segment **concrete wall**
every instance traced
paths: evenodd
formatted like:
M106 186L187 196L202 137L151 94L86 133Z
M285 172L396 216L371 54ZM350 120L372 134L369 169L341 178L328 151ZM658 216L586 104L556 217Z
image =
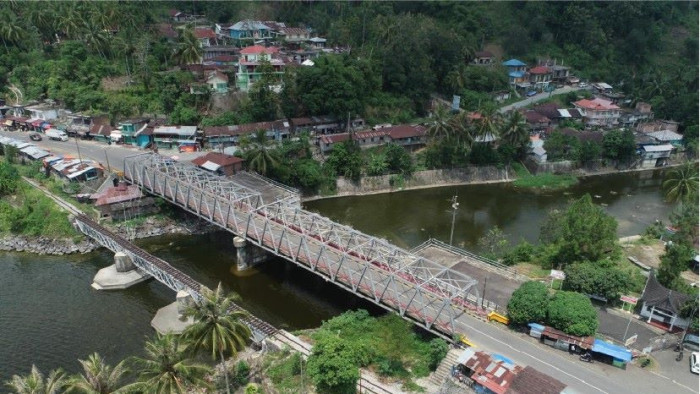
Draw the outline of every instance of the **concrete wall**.
M460 169L427 170L414 173L411 178L403 181L397 180L401 176L393 175L388 175L368 177L363 177L358 184L350 180L340 177L336 182L338 195L355 194L390 191L396 190L456 184L477 183L504 181L509 181L513 179L513 174L505 169L500 169L490 166L484 166L482 167L472 167Z

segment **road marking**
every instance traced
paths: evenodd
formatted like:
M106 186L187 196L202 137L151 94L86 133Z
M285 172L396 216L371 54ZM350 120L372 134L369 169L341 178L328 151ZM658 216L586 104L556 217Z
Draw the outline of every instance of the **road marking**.
M670 377L665 376L653 371L648 371L651 373L665 379L670 381L675 384L688 390L694 393L697 393L697 390L694 389L687 386L683 384L678 382L674 379L668 378Z
M530 357L546 365L551 368L571 377L592 388L601 392L602 393L609 394L608 392L598 387L591 384L580 378L565 371L530 354L524 351L517 349L508 343L502 341L468 324L461 322L462 324L475 331L480 333L485 336L517 352ZM515 336L519 339L523 341L522 338Z

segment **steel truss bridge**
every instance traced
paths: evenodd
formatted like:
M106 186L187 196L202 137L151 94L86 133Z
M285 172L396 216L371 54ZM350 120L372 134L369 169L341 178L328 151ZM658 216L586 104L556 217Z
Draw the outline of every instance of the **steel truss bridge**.
M124 158L124 177L130 182L139 186L145 191L158 196L270 252L317 274L353 293L392 311L432 332L451 339L455 333L455 321L466 312L481 312L476 280L379 239L362 233L317 214L302 209L298 193L262 193L259 187L214 175L189 163L181 163L155 153L147 153ZM250 174L245 179L254 178Z
M152 276L157 280L176 292L183 290L190 294L196 303L200 303L202 299L201 291L204 286L185 274L173 267L165 261L148 253L120 236L110 231L83 214L76 214L74 222L79 230L96 241L103 246L115 252L121 252L129 256L134 264L139 270ZM254 316L238 305L234 303L231 309L245 312L247 317L241 320L251 329L253 340L259 343L268 336L276 334L278 330L268 323Z

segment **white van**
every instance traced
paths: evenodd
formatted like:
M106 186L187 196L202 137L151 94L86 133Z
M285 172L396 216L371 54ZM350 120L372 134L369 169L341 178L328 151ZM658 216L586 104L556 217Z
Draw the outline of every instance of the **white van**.
M48 138L52 140L68 141L68 137L66 133L63 131L58 129L50 128L45 133L47 137Z

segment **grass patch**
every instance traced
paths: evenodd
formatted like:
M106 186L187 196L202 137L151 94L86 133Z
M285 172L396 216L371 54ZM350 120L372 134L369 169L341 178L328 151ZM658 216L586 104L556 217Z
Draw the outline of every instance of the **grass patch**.
M280 353L270 355L271 359L265 361L267 364L265 374L272 382L276 390L280 393L294 393L307 392L306 388L314 386L308 376L302 376L302 367L305 372L306 367L306 363L301 356L301 354L296 352L292 353L285 351Z
M57 207L54 201L45 196L42 192L24 182L20 182L17 192L12 198L6 198L0 201L0 234L17 234L33 236L57 237L66 238L76 237L80 234L73 228L68 219L68 213Z
M553 190L566 189L578 183L578 179L576 176L569 174L564 174L560 175L549 173L545 173L534 175L530 174L522 164L518 163L515 163L511 165L518 178L512 184L517 187L539 189Z
M412 379L427 376L436 369L440 362L445 356L449 348L447 342L440 338L434 338L428 334L416 332L411 324L394 314L388 314L379 318L373 318L364 310L347 312L327 321L311 336L315 340L320 340L328 336L339 337L351 348L360 367L367 367L382 376L403 382L407 390L420 391L420 387L413 383Z

